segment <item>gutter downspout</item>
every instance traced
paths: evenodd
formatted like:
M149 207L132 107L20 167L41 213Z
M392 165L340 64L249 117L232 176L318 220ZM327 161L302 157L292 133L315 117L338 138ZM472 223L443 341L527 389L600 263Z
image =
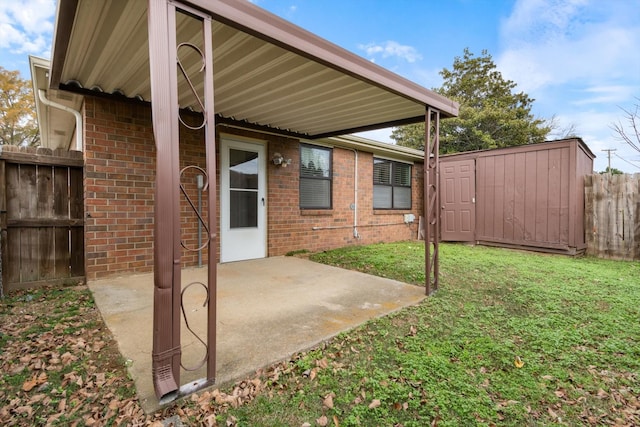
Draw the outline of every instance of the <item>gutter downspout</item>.
M351 149L354 153L354 163L355 161L354 170L354 201L353 208L354 212L353 227L353 237L359 240L360 236L357 229L358 222L357 224L358 206L358 151L355 149Z
M69 107L52 101L46 98L45 91L39 88L38 94L40 101L44 104L50 107L59 109L74 115L76 122L76 151L83 151L83 135L82 115L77 111Z

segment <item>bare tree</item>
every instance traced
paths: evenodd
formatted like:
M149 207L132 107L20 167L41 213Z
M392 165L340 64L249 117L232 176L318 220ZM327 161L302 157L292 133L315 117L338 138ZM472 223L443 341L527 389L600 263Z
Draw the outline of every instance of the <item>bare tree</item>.
M640 152L640 103L637 102L632 109L628 110L621 107L620 108L625 114L624 118L627 123L625 127L621 120L611 125L611 129L615 131L620 139L637 151ZM635 98L640 102L640 98Z
M551 130L548 136L549 139L554 140L566 139L575 138L579 137L577 128L575 123L571 123L565 126L561 126L558 119L556 115L554 115L549 119L547 121L547 125Z

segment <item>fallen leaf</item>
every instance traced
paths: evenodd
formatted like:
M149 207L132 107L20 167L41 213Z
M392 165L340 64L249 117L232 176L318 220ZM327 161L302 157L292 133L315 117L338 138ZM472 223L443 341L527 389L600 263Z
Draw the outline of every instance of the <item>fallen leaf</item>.
M517 368L522 368L524 365L524 360L523 362L519 356L515 356L514 365Z
M378 399L373 399L367 408L372 409L379 407L381 405L381 401Z
M326 369L328 366L328 362L326 358L321 359L316 361L316 366L320 368L321 369Z
M333 409L334 405L333 400L333 394L326 395L323 401L323 405L327 407L329 409Z
M316 424L321 427L326 427L328 424L328 418L324 415L323 415L317 419L316 420Z
M558 416L555 411L554 411L550 408L548 408L548 412L550 416L554 419L557 419L558 417Z
M31 405L35 403L37 403L45 399L46 395L44 394L38 394L33 396L32 396L28 403Z
M24 382L22 388L23 391L28 392L32 390L37 384L37 380L35 376L31 378L31 379Z
M23 414L27 414L28 417L31 418L33 413L33 408L30 406L20 406L14 409L15 413L22 415Z
M333 415L332 420L333 418L334 426L335 427L339 427L339 423L338 419L336 415Z
M417 327L413 325L411 325L410 328L410 334L408 335L412 336L415 336L417 333Z

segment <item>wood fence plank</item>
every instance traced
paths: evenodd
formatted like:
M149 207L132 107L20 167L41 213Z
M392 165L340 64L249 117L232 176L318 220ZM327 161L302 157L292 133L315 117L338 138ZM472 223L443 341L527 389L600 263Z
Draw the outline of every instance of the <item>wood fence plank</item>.
M20 165L20 178L19 192L18 196L20 205L20 218L37 218L37 197L38 193L37 188L37 174L35 165Z
M1 271L0 282L0 296L4 296L9 290L8 285L7 264L8 266L7 247L7 212L6 214L7 206L6 202L7 200L7 194L5 161L0 158L0 267Z
M41 227L36 229L38 233L38 259L39 263L38 272L38 280L43 280L55 278L56 274L55 267L55 253L56 251L54 239L54 227Z
M55 276L58 278L65 278L70 276L70 263L69 242L69 230L65 227L56 227L54 232L55 262Z
M6 256L6 264L2 270L6 269L6 278L7 282L4 289L11 290L12 288L12 284L15 283L20 282L21 258L20 239L20 229L11 230L13 229L7 229Z
M20 200L18 196L19 192L20 179L19 176L19 165L7 163L5 167L6 175L5 173L6 181L6 202L7 218L20 218Z
M585 218L587 250L588 255L606 258L631 260L640 259L640 193L640 174L611 175L603 174L588 176L585 181Z
M20 229L20 281L37 281L39 276L38 267L39 269L39 262L38 257L39 253L38 248L39 236L38 229L33 228L31 229Z
M37 211L36 217L41 219L46 218L54 218L54 202L53 179L53 168L49 166L38 166L36 179L37 183L37 197L36 201Z
M85 269L84 262L85 258L84 253L84 228L72 228L70 231L71 246L70 257L70 276L81 276L85 274Z
M84 200L83 177L83 170L79 168L69 168L69 218L84 221ZM70 241L71 245L70 254L70 272L71 276L79 276L85 274L85 267L84 228L70 228Z
M74 219L84 219L84 200L83 177L83 170L80 168L69 168L69 218Z
M54 210L53 167L44 165L42 166L37 166L37 191L38 191L36 203L38 220L45 219L54 218ZM39 263L38 270L38 280L50 279L55 277L55 258L54 229L51 227L38 227L38 259Z
M54 184L53 188L54 194L54 204L53 209L55 218L64 219L69 219L69 168L63 167L56 167L54 170Z

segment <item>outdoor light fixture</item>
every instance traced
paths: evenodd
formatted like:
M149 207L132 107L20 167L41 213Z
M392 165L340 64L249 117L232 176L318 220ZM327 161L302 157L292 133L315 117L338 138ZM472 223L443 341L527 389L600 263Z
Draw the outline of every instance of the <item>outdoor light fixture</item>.
M282 167L286 167L291 164L291 159L286 159L279 153L275 153L271 161L274 165Z

